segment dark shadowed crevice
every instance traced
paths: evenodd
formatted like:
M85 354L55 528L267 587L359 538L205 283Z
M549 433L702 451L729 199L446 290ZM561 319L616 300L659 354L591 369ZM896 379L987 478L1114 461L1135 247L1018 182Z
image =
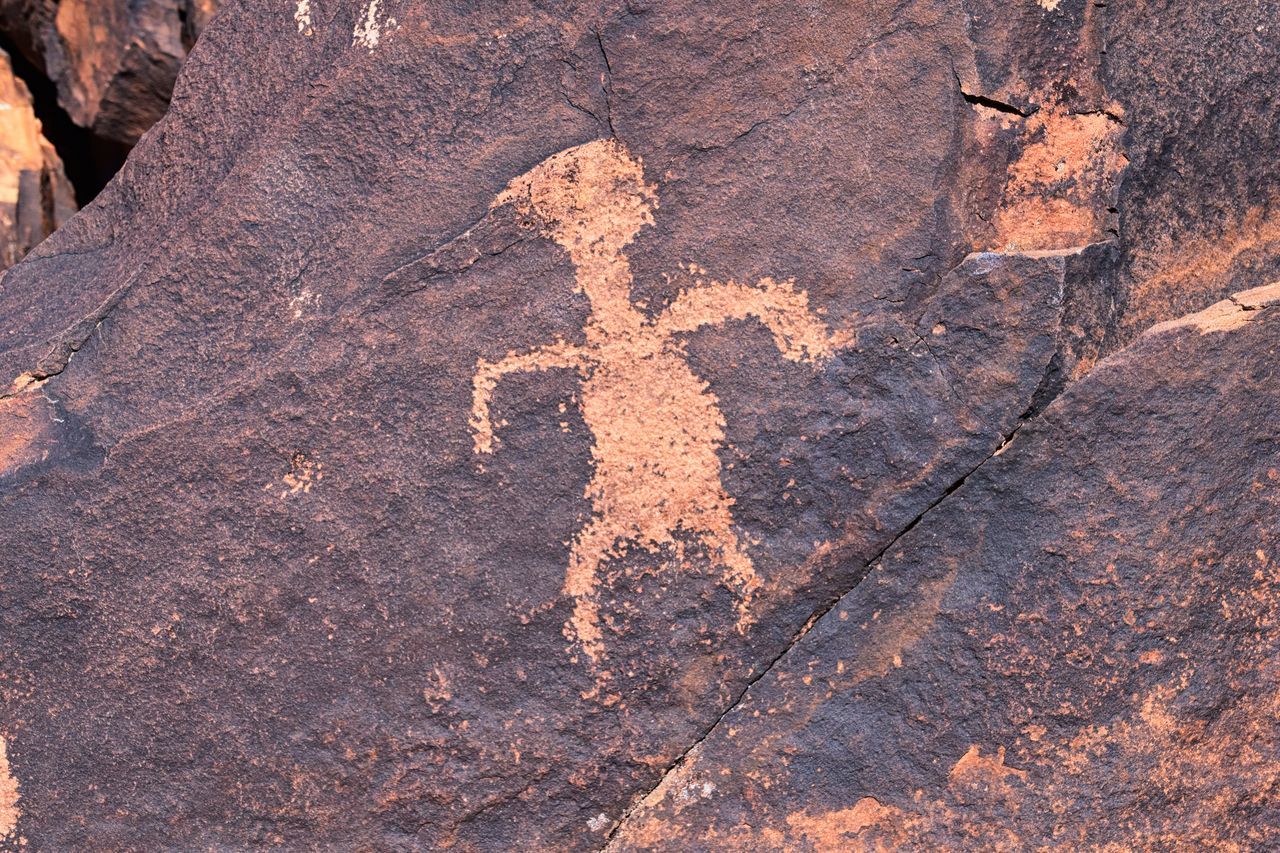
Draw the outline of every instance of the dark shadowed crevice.
M43 134L57 152L76 197L77 206L82 208L94 199L121 167L131 149L122 143L102 138L87 129L76 125L59 103L56 85L17 49L8 37L0 34L0 46L9 56L14 75L25 84L31 94L35 115L41 122Z
M985 96L967 93L962 90L961 95L967 103L985 107L1000 112L1025 118L1037 111L1034 109L1025 110L1008 103Z

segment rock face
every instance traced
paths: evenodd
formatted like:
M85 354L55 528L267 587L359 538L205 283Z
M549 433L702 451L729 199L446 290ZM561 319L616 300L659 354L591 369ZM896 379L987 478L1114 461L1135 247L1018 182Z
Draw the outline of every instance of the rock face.
M1280 555L1272 521L1280 498L1277 441L1266 426L1280 399L1280 376L1272 361L1280 326L1280 285L1241 294L1199 314L1156 327L1076 384L892 548L861 584L837 602L714 729L629 819L612 846L618 850L724 847L780 849L1267 849L1280 825L1280 806L1271 793L1280 780L1275 720L1280 706Z
M0 30L30 62L56 85L59 104L76 124L91 131L99 138L128 148L164 114L178 71L189 49L216 9L215 0L107 0L0 0Z
M17 262L33 247L66 221L75 211L74 195L57 154L42 133L41 125L34 112L30 94L25 85L14 76L7 56L0 52L0 270Z
M474 4L247 0L223 9L185 65L169 111L102 196L4 276L0 298L0 568L0 834L14 848L670 849L1096 845L1158 848L1172 838L1247 846L1274 828L1272 543L1268 540L1274 320L1270 291L1246 292L1276 261L1264 240L1210 277L1149 282L1160 210L1186 189L1178 243L1209 246L1265 192L1275 128L1242 59L1224 59L1209 103L1175 84L1165 56L1213 56L1243 39L1266 56L1273 22L1259 17L1155 26L1161 8L1052 2ZM1168 169L1230 158L1239 185L1180 184ZM66 84L96 125L112 84ZM1238 115L1230 152L1219 129Z

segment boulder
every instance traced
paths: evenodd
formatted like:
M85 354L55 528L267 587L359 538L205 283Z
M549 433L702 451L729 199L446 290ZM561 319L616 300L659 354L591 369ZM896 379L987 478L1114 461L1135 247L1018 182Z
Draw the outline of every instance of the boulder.
M618 830L610 849L1079 849L1267 849L1280 821L1272 791L1280 780L1275 719L1280 706L1280 562L1272 519L1280 499L1277 441L1265 424L1280 405L1280 378L1272 362L1280 331L1280 285L1244 292L1193 315L1158 325L1080 380L892 547L859 585L839 600L697 744Z
M1165 330L1128 347L1131 310L1169 321L1180 307L1141 301L1133 260L1158 203L1129 194L1130 181L1160 181L1159 140L1129 125L1154 96L1110 65L1111 10L1086 0L849 2L454 4L424 0L244 2L220 11L181 71L170 106L102 195L4 276L0 307L0 827L9 844L47 848L475 849L827 844L788 822L837 812L835 840L952 838L944 810L974 822L996 807L937 787L948 772L1015 787L1037 757L1010 727L1048 712L1017 693L1029 676L1070 659L1048 637L1106 634L1065 603L1093 574L1038 576L1023 564L1049 542L1084 564L1111 530L1134 531L1197 500L1253 494L1254 462L1228 462L1270 404L1264 361L1269 300L1254 295L1216 308L1213 287L1185 297L1237 332ZM840 671L858 650L869 685L957 705L856 705L847 690L785 698L822 637L819 667ZM1008 648L977 654L1017 605L1046 613L1035 666ZM1079 728L1109 725L1124 679L1074 685ZM1102 516L1078 499L1115 468L1138 479ZM1041 802L1004 821L1021 839L1054 837ZM851 802L833 792L875 754L884 767ZM1192 463L1193 425L1213 413L1220 446ZM733 769L744 753L776 764L777 788ZM102 104L111 84L66 84L67 103ZM1115 838L1156 808L1115 801ZM1202 540L1169 528L1148 556ZM1220 92L1232 104L1256 92L1229 73ZM1088 400L1108 392L1124 405L1103 421ZM1136 563L1122 577L1141 592L1155 565ZM1190 621L1200 647L1212 649L1217 623ZM1167 559L1168 606L1187 591ZM1263 791L1261 774L1237 782L1243 798ZM1164 465L1167 495L1147 482Z
M145 0L141 2L82 0L1 0L0 5L0 32L41 72L56 85L58 103L74 123L90 131L105 144L113 144L127 149L165 113L179 68L199 34L217 9L214 0Z

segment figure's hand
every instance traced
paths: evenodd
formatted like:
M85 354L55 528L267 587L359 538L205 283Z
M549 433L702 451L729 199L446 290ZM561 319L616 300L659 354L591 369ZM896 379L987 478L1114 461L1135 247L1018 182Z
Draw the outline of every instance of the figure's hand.
M799 362L811 362L829 357L834 353L828 326L809 308L807 293L795 288L792 281L777 282L769 277L759 281L754 313L771 332L781 355L788 360Z
M496 439L489 409L499 379L509 374L563 368L575 368L581 370L586 362L583 350L562 340L557 340L524 353L510 353L498 362L491 362L482 358L478 360L473 382L473 403L469 424L473 435L474 451L478 454L492 454Z
M478 363L473 382L473 402L469 425L473 434L474 453L479 454L492 454L495 440L490 412L490 405L497 381L501 375L500 365L480 359Z

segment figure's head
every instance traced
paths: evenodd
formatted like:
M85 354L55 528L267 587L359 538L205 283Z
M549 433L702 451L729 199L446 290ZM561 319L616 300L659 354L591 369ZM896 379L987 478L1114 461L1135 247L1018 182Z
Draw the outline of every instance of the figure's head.
M597 140L558 152L513 181L493 202L493 208L511 202L522 214L534 217L542 233L566 249L576 259L617 254L632 241L643 226L653 222L652 211L657 205L654 187L645 182L641 161L631 156L623 145L615 140Z

